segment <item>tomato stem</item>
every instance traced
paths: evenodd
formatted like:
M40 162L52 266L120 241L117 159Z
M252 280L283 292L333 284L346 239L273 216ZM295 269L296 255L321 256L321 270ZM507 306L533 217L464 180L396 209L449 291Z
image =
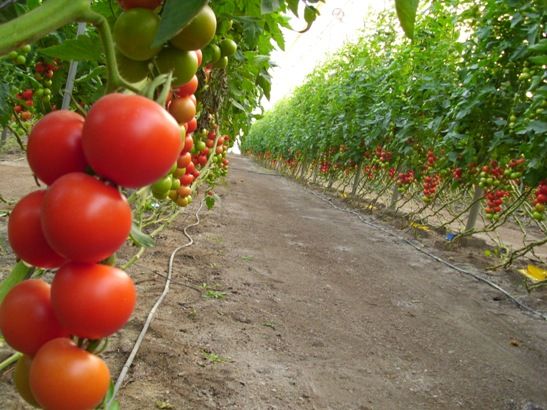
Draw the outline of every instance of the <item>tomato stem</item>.
M0 371L2 371L6 369L11 366L11 365L19 360L19 358L23 356L23 354L18 352L13 354L5 360L1 362L0 363Z

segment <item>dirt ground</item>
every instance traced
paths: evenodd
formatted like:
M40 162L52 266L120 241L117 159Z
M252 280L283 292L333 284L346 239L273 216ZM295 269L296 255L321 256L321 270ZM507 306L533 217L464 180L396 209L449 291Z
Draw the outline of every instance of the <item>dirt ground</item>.
M232 158L233 168L226 183L217 190L221 200L213 210L201 212L202 224L190 230L196 244L178 253L171 290L156 316L118 396L123 409L483 409L534 410L547 409L547 322L524 313L498 292L431 259L388 234L361 223L355 216L335 209L294 182L275 175L244 158ZM195 220L192 214L199 204L195 204L162 235L157 244L130 271L139 288L139 307L126 327L111 340L109 351L104 355L116 377L129 353L149 311L162 290L169 256L173 249L186 242L182 229ZM32 189L32 180L24 162L0 163L0 195L11 200ZM516 280L503 272L490 277L537 310L547 311L545 291L527 295ZM0 409L26 409L14 393L9 373L0 377ZM431 246L430 251L473 270L473 249L442 251ZM5 218L0 218L0 276L5 274L14 258L5 247ZM8 349L0 347L0 360L8 355Z

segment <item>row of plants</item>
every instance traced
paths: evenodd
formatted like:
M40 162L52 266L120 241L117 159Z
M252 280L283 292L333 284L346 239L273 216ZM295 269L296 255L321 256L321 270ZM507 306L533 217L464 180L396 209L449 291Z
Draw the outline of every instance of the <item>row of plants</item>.
M243 139L242 150L271 166L352 194L354 198L366 198L370 210L379 209L405 213L412 223L427 223L445 228L456 239L481 232L497 232L503 224L512 224L522 231L523 245L504 254L503 265L507 266L546 243L545 208L547 201L547 110L545 12L541 1L507 0L423 2L411 43L393 28L395 16L390 10L379 15L375 30L364 33L358 42L348 45L312 73L304 84L255 123ZM484 220L476 225L477 215Z

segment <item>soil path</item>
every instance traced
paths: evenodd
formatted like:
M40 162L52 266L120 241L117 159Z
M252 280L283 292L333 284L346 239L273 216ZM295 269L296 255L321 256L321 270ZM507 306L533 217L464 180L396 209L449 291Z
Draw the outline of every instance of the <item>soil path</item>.
M119 395L123 409L499 409L518 410L547 409L547 322L526 315L495 291L432 260L389 235L359 222L353 215L336 210L292 181L273 175L244 158L232 158L233 167L227 185L218 189L222 199L212 211L202 213L202 223L192 232L197 244L177 255L172 290L161 307ZM127 356L148 311L163 288L164 267L171 250L185 241L180 230L194 220L190 212L161 237L157 247L131 270L139 288L140 307L126 329L113 340L107 358L115 375ZM17 400L0 388L0 395L12 404Z

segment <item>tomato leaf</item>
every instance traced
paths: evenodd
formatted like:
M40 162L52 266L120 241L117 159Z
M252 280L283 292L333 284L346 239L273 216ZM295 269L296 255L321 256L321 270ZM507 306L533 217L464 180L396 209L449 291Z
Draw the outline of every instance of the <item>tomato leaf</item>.
M418 6L419 0L396 0L396 9L399 20L402 27L406 35L412 40L414 36L414 31L416 15L417 10Z
M41 54L49 57L56 58L66 61L93 61L102 60L102 55L103 51L100 43L97 38L86 35L81 35L76 38L67 40L61 44L36 50Z
M16 285L22 281L26 278L30 276L34 268L30 267L26 265L21 261L16 264L13 268L11 272L0 284L0 305L9 291Z
M106 410L120 410L120 406L118 401L114 400L114 387L115 387L112 381L111 381L109 389L103 401L103 405L100 406L101 409Z
M216 201L214 196L207 196L205 199L205 201L206 205L209 210L213 208L215 204L215 200Z
M278 0L262 0L261 3L261 13L264 14L268 14L277 11L281 6L280 1Z
M180 0L167 0L165 3L161 18L160 26L151 47L156 47L160 46L172 38L189 23L192 19L208 2L208 0L185 0L182 6Z
M141 231L141 229L133 222L130 233L130 237L133 242L137 245L143 247L151 247L155 246L155 240L149 235Z

